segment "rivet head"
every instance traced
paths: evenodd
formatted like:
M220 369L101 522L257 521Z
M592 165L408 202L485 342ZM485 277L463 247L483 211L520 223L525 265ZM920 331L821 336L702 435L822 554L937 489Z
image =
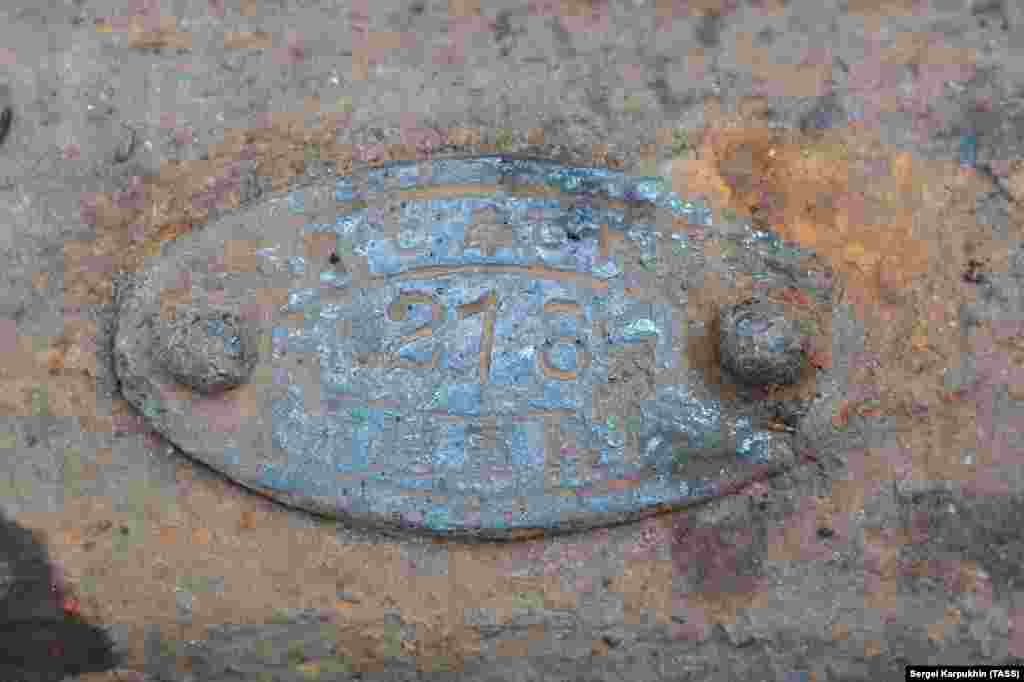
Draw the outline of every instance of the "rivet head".
M796 383L806 363L805 347L806 335L799 327L797 321L787 316L786 306L758 298L754 298L735 305L724 305L719 308L719 352L721 364L739 383L762 386L771 384L786 385Z
M205 394L214 394L242 385L249 380L257 360L257 337L250 324L231 310L202 306L180 306L173 320L160 320L154 352L157 359L175 380Z

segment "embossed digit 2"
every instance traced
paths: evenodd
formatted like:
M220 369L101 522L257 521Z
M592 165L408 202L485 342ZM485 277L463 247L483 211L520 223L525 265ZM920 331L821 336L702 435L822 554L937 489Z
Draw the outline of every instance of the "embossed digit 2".
M447 316L446 310L437 302L434 294L418 292L404 292L388 308L388 317L395 321L401 321L405 319L407 309L413 305L430 305L432 309L432 322L416 329L413 333L401 338L398 344L400 348L421 338L433 335L434 329L443 323ZM418 362L404 360L397 357L393 359L401 366L430 369L435 368L438 362L440 351L436 348L430 360L425 362Z

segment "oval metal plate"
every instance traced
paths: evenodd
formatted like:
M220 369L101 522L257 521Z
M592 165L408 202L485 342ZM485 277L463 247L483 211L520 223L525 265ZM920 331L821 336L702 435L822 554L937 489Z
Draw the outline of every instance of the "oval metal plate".
M668 191L666 180L526 158L490 156L394 163L324 180L244 208L166 245L122 303L115 356L124 394L155 428L186 452L252 489L316 513L445 534L508 538L527 530L573 530L635 518L655 510L715 498L748 478L791 465L790 435L758 429L756 404L721 398L687 362L687 339L706 331L687 319L685 283L700 283L709 262L692 231L711 228L711 211ZM175 383L152 357L154 319L182 303L203 301L233 307L260 329L259 360L250 382L215 397L203 396ZM732 235L737 248L755 253L759 243L748 231ZM735 257L721 275L732 279L748 260Z

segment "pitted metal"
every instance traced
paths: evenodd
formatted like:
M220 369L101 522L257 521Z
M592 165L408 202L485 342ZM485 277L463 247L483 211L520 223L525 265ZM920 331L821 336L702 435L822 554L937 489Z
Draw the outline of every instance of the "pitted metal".
M687 338L708 332L687 316L687 289L699 283L709 265L696 234L714 231L710 211L698 198L687 200L670 191L664 178L638 178L605 169L568 167L546 160L493 156L396 163L309 185L240 210L168 245L123 303L115 356L125 395L170 441L249 487L316 512L379 524L478 537L503 537L522 529L569 530L618 521L720 495L751 476L789 467L794 458L789 435L763 430L756 404L719 395L687 361ZM182 302L232 309L257 331L258 361L247 383L213 396L182 387L156 359L158 317ZM763 247L764 237L733 225L719 234L752 257ZM615 386L626 360L646 369L632 373L627 393ZM729 281L750 264L739 257L720 272ZM792 272L760 275L792 282Z

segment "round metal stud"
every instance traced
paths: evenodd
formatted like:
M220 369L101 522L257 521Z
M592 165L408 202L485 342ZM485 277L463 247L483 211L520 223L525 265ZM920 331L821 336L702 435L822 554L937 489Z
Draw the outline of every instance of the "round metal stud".
M241 385L247 382L255 366L257 358L257 345L255 336L248 324L232 311L202 306L188 306L179 309L173 321L161 320L157 343L154 352L162 366L178 381L208 395L221 392Z
M785 306L758 298L754 298L735 305L722 305L719 310L720 336L720 357L722 366L737 380L748 385L787 385L796 383L806 363L805 346L806 334L801 331L795 321L786 316Z

